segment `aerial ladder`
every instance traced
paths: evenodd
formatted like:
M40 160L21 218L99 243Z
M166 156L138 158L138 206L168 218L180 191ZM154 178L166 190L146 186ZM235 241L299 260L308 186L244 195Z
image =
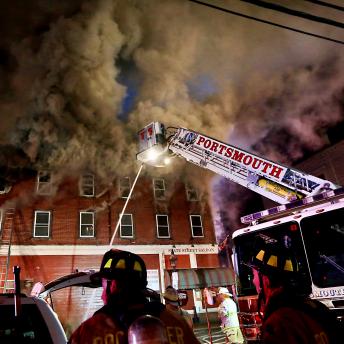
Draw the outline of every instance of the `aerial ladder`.
M183 127L167 128L161 123L153 122L139 131L139 150L136 158L146 164L159 167L166 166L173 156L178 156L198 166L209 170L276 202L277 206L244 216L240 220L247 227L236 230L219 245L220 249L226 248L229 239L232 244L232 262L237 277L238 301L253 305L257 297L253 282L253 276L245 261L256 249L255 244L257 240L263 240L267 243L276 242L292 249L300 263L300 270L311 285L312 290L311 297L320 300L344 320L344 188L332 182L267 159L195 131ZM250 305L246 307L250 313Z
M269 160L241 149L192 130L184 128L165 128L163 124L158 122L154 122L139 131L139 151L136 158L146 164L160 167L165 166L173 156L179 156L196 165L212 171L263 196L268 198L280 204L285 204L332 190L336 190L340 187L331 182Z

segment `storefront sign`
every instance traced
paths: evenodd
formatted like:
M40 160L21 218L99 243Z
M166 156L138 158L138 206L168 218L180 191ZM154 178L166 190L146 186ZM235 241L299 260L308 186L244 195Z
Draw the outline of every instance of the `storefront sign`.
M195 253L198 254L210 254L208 253L217 254L218 252L218 247L216 246L211 246L207 247L193 247L177 248L173 248L174 253L183 254ZM170 254L171 250L169 250L164 253L166 254Z

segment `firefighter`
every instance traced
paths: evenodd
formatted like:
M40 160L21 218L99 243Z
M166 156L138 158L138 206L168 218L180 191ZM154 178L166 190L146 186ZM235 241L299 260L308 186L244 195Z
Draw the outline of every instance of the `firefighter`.
M311 343L318 344L322 344L339 343L339 333L338 324L336 318L325 305L309 298L311 287L310 282L306 280L300 270L299 264L290 250L284 247L279 247L274 241L261 246L253 256L248 264L253 269L253 282L258 293L258 304L259 312L263 311L262 339L264 343L295 344Z
M171 286L167 286L165 292L164 294L163 292L163 297L165 302L166 308L171 311L177 312L183 317L190 327L191 328L193 328L193 322L191 317L189 313L185 310L181 308L179 296L177 290Z
M94 274L92 278L94 283L99 283L100 278L103 287L102 298L105 305L100 309L90 318L81 324L75 331L70 338L69 343L74 344L78 343L87 344L117 343L116 344L128 343L128 328L138 318L145 315L150 315L161 320L165 327L168 340L168 343L199 343L194 334L182 317L176 313L168 311L164 305L160 302L159 297L156 293L152 294L147 288L147 273L144 261L137 255L129 252L112 249L105 253L98 273ZM138 338L139 334L133 337Z

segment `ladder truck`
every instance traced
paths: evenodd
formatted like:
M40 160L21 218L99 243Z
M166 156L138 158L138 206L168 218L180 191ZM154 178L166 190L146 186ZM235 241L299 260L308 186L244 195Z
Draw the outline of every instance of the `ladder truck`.
M331 182L269 160L192 130L184 128L165 128L162 123L152 122L139 132L139 151L136 158L146 164L161 167L166 166L172 156L179 156L196 165L212 171L226 178L278 203L275 207L242 217L241 222L247 226L232 233L233 251L232 258L236 279L236 285L239 304L249 312L255 307L257 298L251 269L245 264L254 250L257 239L262 239L268 242L277 242L293 250L300 264L300 270L312 285L311 297L319 300L325 304L343 319L344 313L344 188ZM227 237L222 245L230 238Z

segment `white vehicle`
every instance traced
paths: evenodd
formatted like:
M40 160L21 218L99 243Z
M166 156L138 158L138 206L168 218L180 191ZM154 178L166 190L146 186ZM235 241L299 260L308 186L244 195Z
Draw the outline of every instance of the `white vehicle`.
M239 300L245 300L248 313L251 309L250 305L256 303L256 292L252 282L252 272L244 263L254 251L255 238L263 237L267 240L281 241L290 246L298 257L306 279L312 283L312 297L318 299L335 311L341 317L344 313L344 189L333 183L266 159L191 130L183 128L165 129L162 123L154 122L139 131L139 152L136 158L145 163L156 166L164 166L171 155L179 156L201 167L211 170L280 204L276 207L243 217L241 221L249 226L233 233L234 254L233 255L234 267L237 277L237 285Z
M14 292L10 293L0 294L0 343L26 343L63 344L67 343L67 338L57 315L52 309L48 303L42 299L35 296L27 296L20 293L20 267L15 266L13 270L15 279Z
M63 328L56 314L51 308L47 302L37 297L30 297L20 294L21 312L19 316L15 316L15 299L14 294L0 294L0 343L43 343L47 344L49 343L58 344L67 343L67 338Z

